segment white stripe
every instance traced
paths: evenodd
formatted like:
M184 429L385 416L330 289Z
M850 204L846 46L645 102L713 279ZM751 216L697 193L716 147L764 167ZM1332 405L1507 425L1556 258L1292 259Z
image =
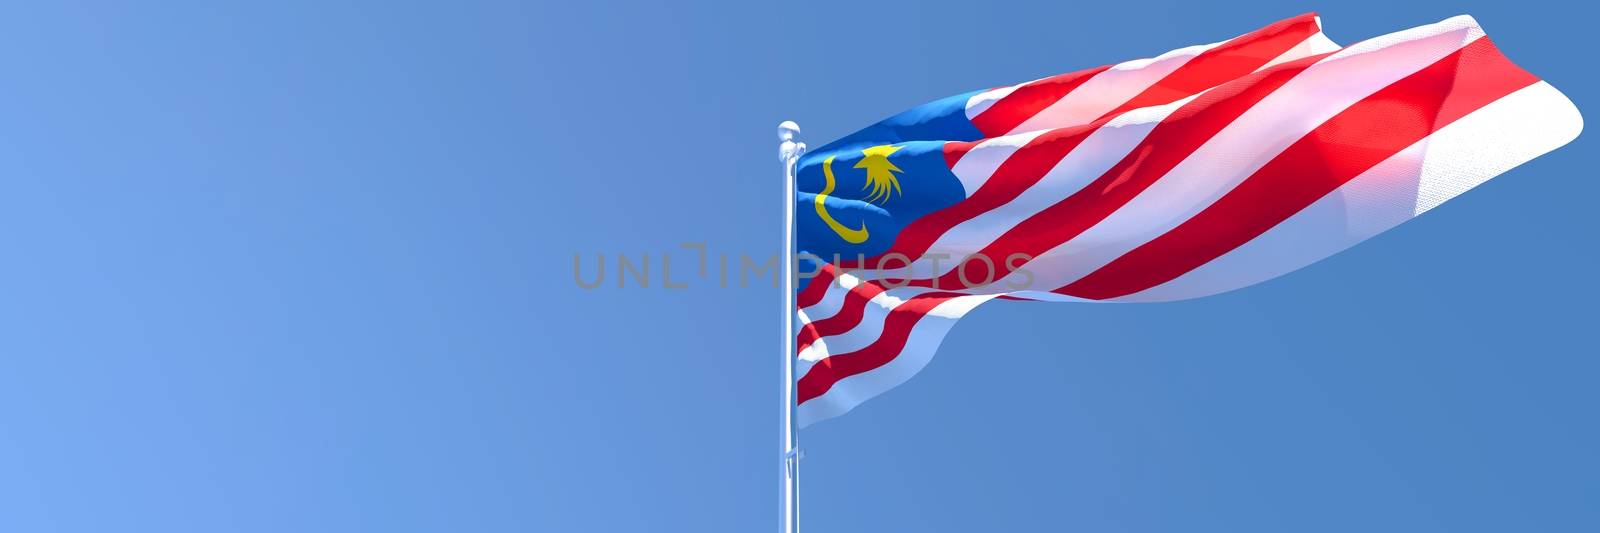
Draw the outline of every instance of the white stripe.
M1014 133L1044 129L1068 127L1090 123L1136 96L1201 53L1222 44L1219 42L1182 48L1168 52L1157 57L1124 62L1097 74L1051 105L1028 119L1008 133Z
M1041 130L1016 135L997 137L984 140L970 150L951 168L952 172L963 185L966 198L970 196L990 179L999 166L1019 149L1048 131Z
M965 108L966 116L969 121L986 110L996 102L1004 98L1019 88L1046 78L1015 85L993 89L976 94L969 98Z
M802 330L804 326L809 324L813 321L808 315L804 308L795 310L794 318L795 324L794 331L798 332Z
M1346 108L1388 85L1430 65L1483 35L1469 17L1457 18L1374 39L1343 50L1311 66L1240 116L1153 184L1115 212L1080 235L1040 255L1027 267L1035 277L1034 289L1047 290L1069 284L1181 224L1217 200L1297 140Z
M1201 297L1247 286L1291 272L1343 250L1406 221L1514 167L1572 141L1582 129L1582 116L1567 98L1545 82L1535 83L1461 118L1369 170L1257 238L1195 270L1166 283L1116 300L1133 302L1166 301Z
M1257 72L1271 68L1281 64L1312 56L1336 51L1340 49L1339 45L1325 36L1320 30L1287 51L1258 68Z
M864 401L903 383L925 367L950 328L961 317L994 296L965 296L948 300L938 305L913 326L905 346L897 356L881 367L839 380L825 393L798 406L796 414L801 427L846 413Z
M829 318L836 314L842 307L847 293L860 283L860 278L841 271L835 278L834 282L829 284L822 298L816 303L803 309L810 318L812 322Z

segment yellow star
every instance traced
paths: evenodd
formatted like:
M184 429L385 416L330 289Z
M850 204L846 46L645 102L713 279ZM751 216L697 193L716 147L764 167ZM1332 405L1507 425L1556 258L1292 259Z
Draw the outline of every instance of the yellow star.
M901 192L895 172L905 172L889 161L888 157L902 147L888 145L867 148L862 151L864 157L852 168L865 169L867 180L862 189L872 188L865 200L876 203L886 203L892 192L897 195Z

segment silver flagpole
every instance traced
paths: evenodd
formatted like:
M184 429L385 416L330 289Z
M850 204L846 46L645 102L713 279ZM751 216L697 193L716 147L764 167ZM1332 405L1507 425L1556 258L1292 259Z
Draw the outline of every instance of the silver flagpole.
M783 326L782 359L782 385L781 508L783 533L799 533L799 442L795 416L795 290L795 222L796 168L799 159L806 149L805 144L798 141L799 127L794 121L785 121L779 125L780 155L785 170L784 201L784 247L782 251L782 314Z

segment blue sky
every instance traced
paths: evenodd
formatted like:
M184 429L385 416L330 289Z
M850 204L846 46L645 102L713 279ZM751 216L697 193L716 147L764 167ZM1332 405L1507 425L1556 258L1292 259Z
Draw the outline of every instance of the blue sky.
M286 3L245 6L71 2L8 5L0 19L0 355L0 531L759 531L776 525L777 314L774 291L695 281L687 289L581 289L572 281L572 254L671 254L676 273L693 271L689 241L734 257L776 250L781 202L774 125L796 119L813 146L930 99L1218 40L1300 12L1320 11L1329 36L1342 44L1463 13L1474 14L1507 55L1588 110L1600 90L1588 46L1593 7L1557 2L923 3ZM1176 304L1118 306L991 304L967 317L921 376L850 414L804 431L806 531L1593 531L1600 527L1600 437L1594 342L1596 154L1587 135L1395 230L1295 274L1232 294Z

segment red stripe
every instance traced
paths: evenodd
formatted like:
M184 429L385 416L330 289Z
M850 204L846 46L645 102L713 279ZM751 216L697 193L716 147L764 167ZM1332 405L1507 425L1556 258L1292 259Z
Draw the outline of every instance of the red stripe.
M1206 263L1255 238L1367 170L1458 119L1506 95L1539 81L1507 60L1487 38L1480 38L1445 58L1377 92L1336 115L1296 142L1212 205L1179 226L1056 292L1092 299L1106 299L1135 293L1171 280Z
M1087 186L1014 226L978 253L990 258L1005 258L1019 252L1034 257L1076 236L1117 210L1169 171L1218 132L1261 100L1327 54L1295 61L1224 84L1185 104L1160 123L1123 159ZM913 286L954 288L962 286L960 271L953 270L937 280L914 280ZM965 263L967 279L987 279L987 265L979 260ZM1006 261L995 261L995 280L1015 270Z
M1129 110L1173 102L1255 71L1320 31L1314 12L1277 22L1203 52L1117 108L1109 112L1104 116L1117 116Z
M823 263L817 273L809 282L805 289L800 292L796 299L796 309L802 309L814 305L820 301L826 293L829 286L832 285L837 275L838 269L829 263Z
M1254 71L1320 31L1313 12L1271 24L1230 40L1216 47L1199 53L1181 66L1115 109L1101 116L1115 116L1132 109L1170 103ZM1022 84L970 120L987 138L1011 133L1031 118L1055 104L1093 77L1110 68L1105 66L1061 75Z
M816 332L814 322L809 322L802 325L798 334L797 333L797 338L808 338L812 340L805 345L808 346L817 339L821 338L820 334ZM796 353L797 357L800 351L804 350L804 347L798 347Z
M1109 68L1109 65L1054 76L1024 84L997 101L977 116L971 118L971 122L986 137L1005 135L1039 112L1047 108L1095 75Z
M966 142L956 141L949 141L944 144L943 149L943 154L945 158L947 168L954 168L961 158L965 156L969 151L978 145L982 141L970 141Z
M937 306L961 295L953 293L928 293L913 297L890 311L886 319L883 335L866 347L854 352L829 356L816 363L797 383L797 404L804 403L825 393L840 380L881 367L894 359L903 351L915 324Z
M875 283L860 283L845 294L842 307L834 316L808 323L797 335L796 349L797 353L809 346L821 337L842 333L856 327L863 317L866 304L873 298L885 291L885 287Z

